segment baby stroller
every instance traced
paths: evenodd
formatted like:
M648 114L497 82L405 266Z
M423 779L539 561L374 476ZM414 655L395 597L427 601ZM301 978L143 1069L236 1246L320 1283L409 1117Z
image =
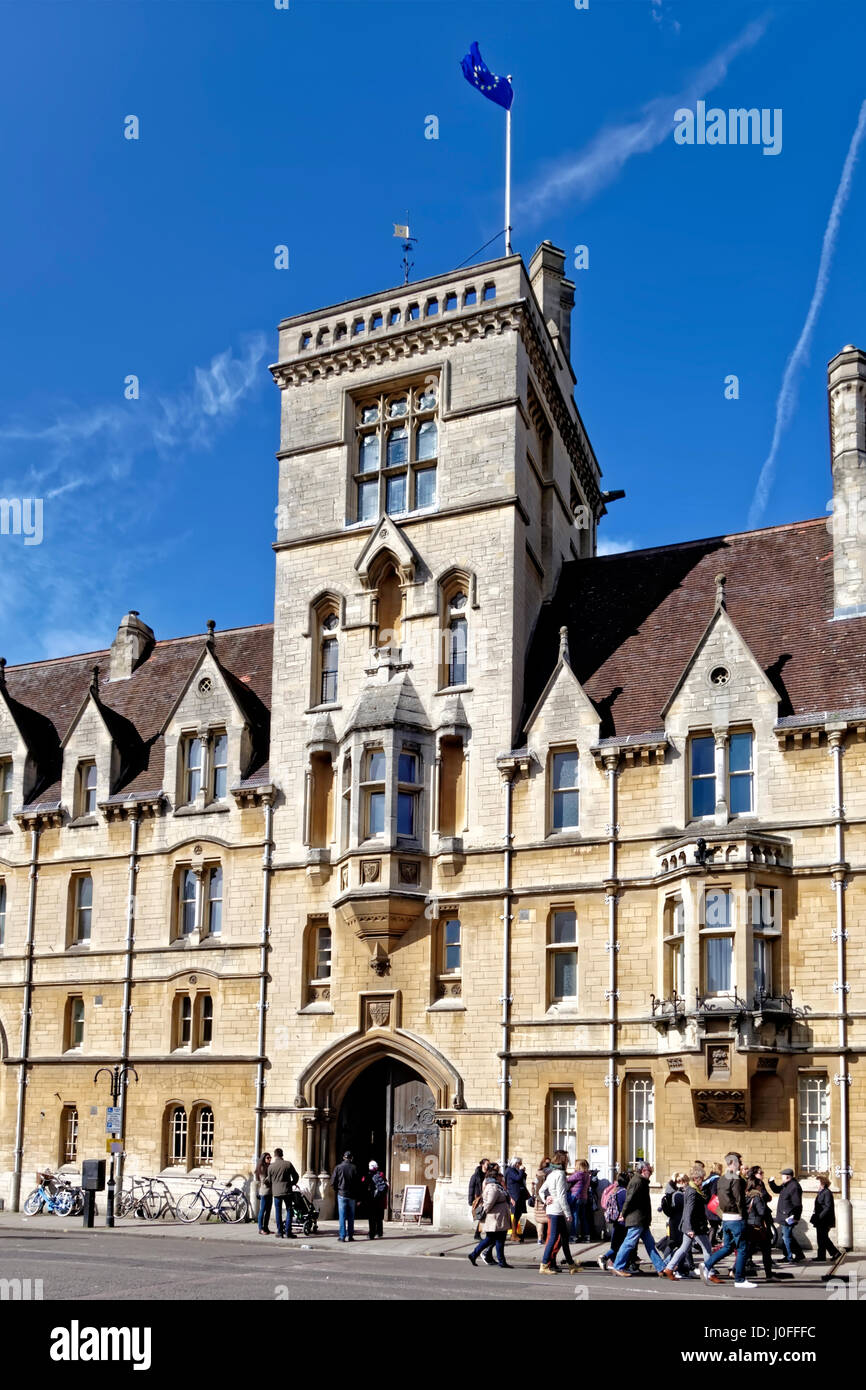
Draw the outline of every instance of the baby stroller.
M291 1192L291 1204L293 1224L300 1226L303 1234L307 1235L317 1232L318 1212L312 1201L298 1188L293 1188Z

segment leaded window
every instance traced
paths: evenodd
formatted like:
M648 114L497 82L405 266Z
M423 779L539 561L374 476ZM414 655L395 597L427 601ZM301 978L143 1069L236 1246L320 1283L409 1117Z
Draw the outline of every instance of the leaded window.
M830 1106L828 1081L825 1075L811 1075L799 1077L798 1092L800 1156L800 1170L807 1173L828 1171L830 1164Z
M324 926L316 929L314 976L315 980L326 980L331 978L332 932L330 927Z
M551 1003L577 999L577 979L578 959L576 914L573 908L562 908L553 910L550 919L548 948L549 970L550 974L549 991Z
M633 1076L627 1078L627 1128L629 1163L634 1164L640 1161L652 1164L654 1160L654 1090L652 1078L647 1076Z
M406 388L359 402L356 415L355 483L356 493L356 520L373 522L382 511L397 516L432 506L436 499L436 472L439 448L437 412L438 406L438 382L428 382L423 385Z
M223 905L223 871L221 865L215 865L209 871L207 877L207 931L210 936L217 936L221 934Z
M699 736L691 739L690 751L691 765L691 818L699 818L712 815L715 809L716 797L715 772L715 739L711 736Z
M448 601L448 661L447 684L451 686L465 685L467 681L468 624L465 614L467 603L467 594L460 589Z
M184 758L184 799L186 803L192 803L198 795L202 785L203 757L203 743L201 738L197 737L185 738L183 746Z
M562 1150L568 1154L570 1166L574 1164L576 1157L576 1099L573 1091L561 1090L553 1090L550 1097L551 1139L550 1147L551 1153Z
M169 1117L169 1128L168 1161L170 1165L185 1166L187 1157L187 1115L183 1106L174 1106L171 1111Z
M212 1108L208 1106L201 1106L197 1112L195 1136L195 1157L194 1166L198 1168L210 1166L214 1160L214 1117Z
M12 789L12 762L8 760L0 761L0 824L7 824L9 820Z
M397 831L398 835L416 839L419 832L418 820L420 788L420 759L416 753L404 750L398 756L398 784Z
M74 928L73 938L76 943L87 942L91 937L91 931L93 888L92 876L83 875L75 879Z
M213 736L212 755L213 759L212 770L212 794L214 800L222 800L226 797L227 788L228 740L226 732L218 732Z
M753 811L753 737L751 732L739 732L731 734L728 747L729 791L729 810L731 815L748 814Z
M554 830L577 828L579 821L578 754L576 749L554 752L552 762L552 824Z

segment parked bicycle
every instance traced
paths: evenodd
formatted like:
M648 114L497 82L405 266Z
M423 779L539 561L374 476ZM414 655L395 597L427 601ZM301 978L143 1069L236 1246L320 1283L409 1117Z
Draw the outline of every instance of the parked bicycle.
M148 1220L157 1220L166 1217L176 1219L176 1206L170 1190L164 1180L157 1178L132 1177L125 1180L121 1194L116 1205L116 1213L119 1218L126 1218L130 1217Z
M203 1216L216 1215L222 1222L235 1223L244 1219L247 1214L247 1203L243 1192L237 1187L226 1185L221 1189L212 1176L201 1178L197 1191L184 1193L177 1201L176 1212L178 1219L189 1224L196 1222Z
M74 1188L66 1179L58 1179L52 1172L36 1172L37 1188L27 1196L23 1204L23 1212L29 1216L40 1214L43 1210L63 1217L67 1217L78 1213L83 1209L83 1197L80 1188Z

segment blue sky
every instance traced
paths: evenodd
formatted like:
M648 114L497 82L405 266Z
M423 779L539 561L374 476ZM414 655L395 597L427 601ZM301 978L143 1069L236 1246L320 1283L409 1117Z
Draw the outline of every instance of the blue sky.
M271 619L278 396L268 373L280 317L398 282L400 253L391 225L411 214L418 277L455 267L502 227L503 113L465 84L458 62L474 38L491 68L514 76L514 246L527 259L544 236L567 249L589 246L589 269L575 272L574 355L578 402L610 488L627 488L602 525L602 542L631 548L746 528L773 435L782 378L810 310L827 225L863 100L866 11L861 4L806 0L770 5L671 0L539 0L528 3L449 3L445 0L292 0L287 12L267 0L67 0L0 3L0 169L4 210L0 231L0 496L44 498L44 542L0 535L0 651L11 663L107 645L123 612L135 607L162 637ZM822 514L830 497L825 363L849 341L865 345L866 281L861 270L866 178L862 157L846 184L810 326L788 382L772 477L758 508L761 525ZM777 156L753 146L680 146L673 139L673 112L703 96L715 107L782 108L783 144ZM122 138L126 115L139 116L140 140ZM290 269L275 270L273 247L289 246ZM140 378L140 399L123 399L128 375ZM724 399L727 375L739 376L739 400ZM426 116L439 117L439 140L424 139Z

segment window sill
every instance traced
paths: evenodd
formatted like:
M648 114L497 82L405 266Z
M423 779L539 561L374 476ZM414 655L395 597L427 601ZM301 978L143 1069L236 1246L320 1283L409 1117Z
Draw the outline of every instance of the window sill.
M469 693L473 692L473 686L464 684L460 685L446 686L439 689L434 692L434 696L442 697L456 694Z
M436 1001L427 1007L427 1012L467 1012L467 1006L461 1000L452 998L445 998Z
M324 712L340 711L343 705L339 702L334 703L324 703L308 707L304 712L306 714L316 714Z
M72 818L68 824L69 828L93 827L99 825L99 819L94 815L88 814Z
M546 1012L548 1017L560 1017L567 1016L572 1019L580 1013L578 999L573 1000L562 1000L551 1003Z
M87 953L90 949L90 943L87 941L75 941L68 944L66 950L67 954Z
M335 1011L333 1007L330 1003L316 1001L304 1006L296 1011L299 1015L326 1014L333 1015Z
M202 807L190 804L186 804L176 807L173 814L177 816L188 816L208 814L228 813L231 808L224 800L210 802Z
M571 839L582 839L582 833L579 827L569 827L560 829L553 829L548 832L545 838L549 840L561 841Z

